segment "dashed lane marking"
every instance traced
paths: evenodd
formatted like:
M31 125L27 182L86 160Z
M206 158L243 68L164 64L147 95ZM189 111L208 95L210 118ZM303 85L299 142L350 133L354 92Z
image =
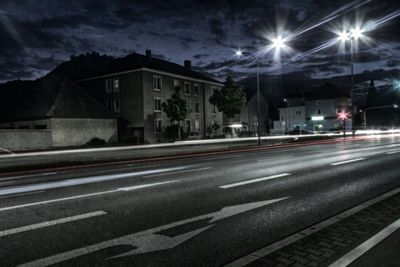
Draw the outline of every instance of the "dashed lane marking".
M355 158L357 159L353 159L345 161L338 162L330 164L330 165L335 166L341 165L344 164L351 163L364 160L367 158Z
M274 179L291 175L290 173L281 173L283 174L278 174L265 177L249 180L241 182L229 184L221 186L219 188L226 189L239 186L244 185L255 183L268 180Z
M102 211L98 211L94 212L68 217L63 218L44 222L16 228L0 231L0 237L16 234L24 232L38 229L52 226L56 225L75 221L103 215L107 214L106 212Z

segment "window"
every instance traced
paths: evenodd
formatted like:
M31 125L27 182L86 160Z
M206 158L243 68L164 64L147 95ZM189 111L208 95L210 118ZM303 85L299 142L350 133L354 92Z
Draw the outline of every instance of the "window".
M158 118L159 119L155 119L154 122L154 129L156 133L158 133L162 132L162 120Z
M200 123L198 119L196 119L195 122L195 131L198 132L200 131Z
M336 112L338 114L343 112L343 110L341 109L337 109Z
M112 93L112 81L111 79L107 79L106 82L106 93Z
M182 86L181 85L181 84L180 80L174 80L174 88Z
M35 125L35 129L47 129L47 125Z
M197 96L199 95L199 86L200 88L199 84L194 84L194 95Z
M185 85L185 95L190 95L190 83L189 82L185 82L184 87Z
M161 104L162 102L160 97L154 97L154 111L159 112L161 112L162 108L162 104Z
M300 111L302 110L297 110L296 112L295 110L295 115L299 116L299 114L300 116L302 112Z
M197 101L195 104L195 113L197 113L198 115L199 111L199 104Z
M317 102L316 100L316 105L320 106L321 104L322 106L322 101L318 100Z
M185 128L187 133L190 133L191 131L191 121L189 120L185 120Z
M317 115L321 115L322 114L322 110L321 109L317 109L316 112Z
M162 87L162 77L160 76L153 76L153 87L155 91L161 91Z
M120 100L118 99L114 99L114 110L113 108L114 112L115 112L119 113L120 111Z
M108 109L113 110L113 104L112 100L107 100L107 105Z
M189 98L187 98L186 101L186 106L188 110L188 113L191 113L192 111L191 103L191 99Z
M114 85L113 90L115 92L119 92L119 78L115 78L114 80L114 84L112 85Z

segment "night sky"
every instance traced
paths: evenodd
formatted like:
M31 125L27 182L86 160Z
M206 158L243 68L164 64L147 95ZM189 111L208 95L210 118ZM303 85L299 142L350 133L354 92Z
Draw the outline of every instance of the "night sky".
M70 55L91 52L116 56L123 56L133 52L144 54L146 49L151 49L154 56L181 64L186 59L191 59L197 69L211 74L221 80L228 74L239 79L255 72L255 64L249 60L240 59L234 55L236 48L263 55L270 39L279 34L288 39L288 47L282 50L279 58L272 50L261 57L262 74L275 74L302 71L304 75L313 78L329 77L348 73L349 47L340 50L340 42L320 51L301 57L304 53L336 38L335 32L340 32L345 24L359 25L367 30L363 33L365 37L357 46L355 72L379 69L393 69L399 66L400 58L400 0L345 1L311 0L203 1L140 0L120 1L86 0L50 1L30 0L26 1L0 0L0 82L16 79L33 79L42 76L62 62L69 59ZM391 14L393 18L377 25L378 20ZM306 30L323 21L325 17L328 21L313 29Z

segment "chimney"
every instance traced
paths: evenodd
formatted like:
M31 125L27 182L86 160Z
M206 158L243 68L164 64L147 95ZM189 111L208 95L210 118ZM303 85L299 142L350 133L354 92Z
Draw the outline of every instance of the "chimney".
M191 65L191 61L189 60L185 60L184 62L184 66L187 71L191 71L192 69Z
M149 63L151 60L151 50L149 49L148 48L145 52L146 58Z

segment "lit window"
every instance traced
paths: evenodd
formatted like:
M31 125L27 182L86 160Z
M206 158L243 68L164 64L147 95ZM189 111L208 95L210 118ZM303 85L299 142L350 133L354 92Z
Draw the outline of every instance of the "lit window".
M153 76L153 86L154 90L159 91L161 91L162 87L162 77L160 76Z
M115 78L114 80L114 84L113 91L115 92L119 92L119 78Z
M195 122L195 131L198 132L200 131L200 124L199 120L196 119Z
M190 95L190 83L189 82L185 82L184 87L185 85L185 95Z
M159 112L161 111L162 106L161 102L162 104L161 98L159 97L154 97L154 111Z

